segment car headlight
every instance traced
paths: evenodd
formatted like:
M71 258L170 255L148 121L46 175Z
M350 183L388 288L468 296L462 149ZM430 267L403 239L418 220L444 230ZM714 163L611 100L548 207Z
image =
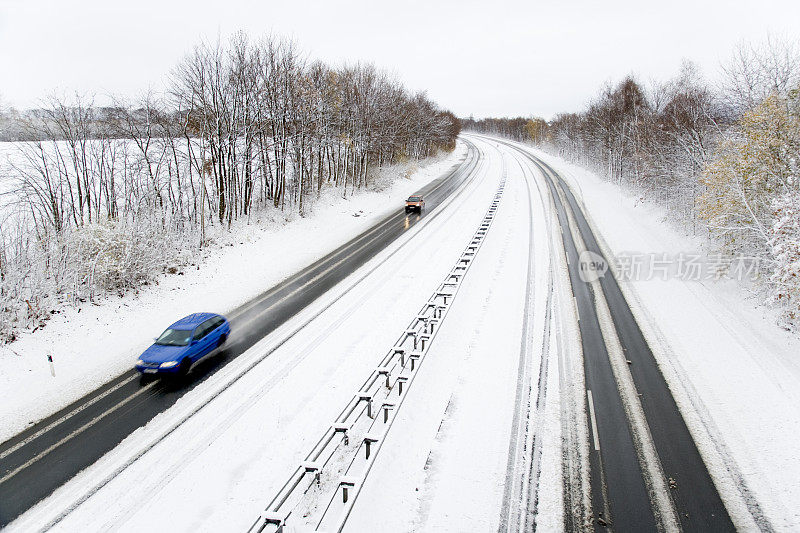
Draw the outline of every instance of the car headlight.
M141 366L145 366L145 364L143 360L142 359L138 359L135 364L136 365Z
M160 368L171 368L179 364L178 361L169 361L160 364Z

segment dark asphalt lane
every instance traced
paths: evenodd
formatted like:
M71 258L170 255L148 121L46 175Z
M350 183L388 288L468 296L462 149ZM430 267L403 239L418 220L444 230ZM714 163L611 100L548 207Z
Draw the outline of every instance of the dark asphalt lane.
M656 526L631 434L597 318L592 286L580 280L578 255L567 218L566 208L571 212L582 240L588 250L603 256L594 234L574 196L559 174L544 162L509 143L503 143L517 150L538 167L543 174L555 203L565 249L569 258L569 275L579 314L587 389L592 391L600 451L595 450L591 442L590 462L592 501L595 519L600 511L612 528L621 531L654 531ZM713 532L736 530L663 377L652 353L614 276L607 273L599 282L611 314L617 335L627 358L632 361L630 369L665 477L674 479L677 488L670 490L670 496L683 531ZM604 530L595 520L595 529ZM562 193L567 205L561 201Z
M604 523L619 531L657 531L657 525L628 420L613 372L595 308L595 296L591 286L580 279L578 250L570 228L568 212L553 181L536 158L512 144L500 140L503 144L515 150L536 167L545 177L545 182L553 199L563 244L568 262L568 273L578 315L587 394L584 395L587 417L595 416L597 435L590 419L589 425L590 451L589 456L591 503L594 518L592 524L596 531L605 531ZM576 517L576 524L583 524L583 517ZM572 509L565 509L565 513L571 513ZM591 391L591 405L588 391ZM595 438L600 446L595 446Z
M648 344L614 276L606 275L599 280L611 313L616 331L626 357L631 361L630 369L644 412L665 476L675 481L676 488L670 493L683 530L703 532L734 531L734 526L686 425ZM570 206L587 249L599 255L603 255L593 233L571 191L557 174L545 164L550 173L557 178Z
M582 281L579 276L579 254L571 231L567 212L553 183L548 178L547 185L555 201L556 211L568 260L570 282L577 306L587 391L591 392L592 405L588 405L589 399L588 393L586 413L595 415L599 450L594 447L594 434L590 447L590 462L592 495L592 506L595 518L600 518L621 531L656 531L656 523L627 417L615 379L595 308L595 297L591 285ZM590 434L595 429L590 425Z
M436 207L474 177L480 156L475 146L468 142L468 154L462 163L421 189L427 208L420 214L405 214L402 207L360 235L231 313L232 336L222 350L197 364L183 380L155 381L141 378L132 370L121 375L64 409L31 427L0 445L0 527L4 526L113 448L132 432L174 404L180 397L238 356L356 270L424 217L437 215Z

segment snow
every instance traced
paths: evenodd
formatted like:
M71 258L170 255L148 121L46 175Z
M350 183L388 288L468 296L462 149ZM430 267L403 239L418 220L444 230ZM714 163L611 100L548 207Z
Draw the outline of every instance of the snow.
M563 530L565 496L575 509L587 504L586 458L588 438L577 327L557 227L550 223L549 201L542 202L532 181L530 200L521 167L491 143L476 140L484 154L478 177L448 201L437 218L427 217L334 289L179 400L10 526L9 531L33 530L58 520L56 531L159 529L168 523L175 531L245 531L301 462L457 260L481 220L505 169L509 178L496 217L383 444L350 515L346 531L462 531L499 529L509 466L509 455L520 375L521 340L528 345L527 373L522 382L535 407L539 375L546 393L542 405L531 409L528 429L517 434L528 445L539 434L541 450L536 522L538 530ZM729 281L696 282L655 277L621 284L738 529L796 530L800 524L800 459L794 439L800 432L800 339L776 326L776 312L754 305L742 288ZM265 288L360 230L384 213L385 202L403 196L453 163L453 155L387 193L376 195L362 217L353 217L348 203L335 202L273 234L260 236L205 260L201 273L169 278L138 297L140 312L149 316L137 323L133 311L123 311L140 336L152 326L154 314L178 315L191 304L190 292L205 303L204 291L214 291L211 276L231 270L238 276L262 271ZM580 168L538 152L571 182L608 255L630 252L703 254L702 242L666 225L664 213ZM526 335L522 329L530 243L534 252L531 324ZM220 300L232 308L259 291L246 292L252 275ZM130 358L122 349L113 364L96 356L94 364L111 372L128 367ZM88 328L104 313L90 307L72 317ZM46 386L52 380L42 360L32 384ZM308 242L319 228L334 229L338 236ZM163 298L176 293L175 305L162 312ZM281 249L281 265L269 262L274 249ZM78 342L62 325L51 330ZM122 302L104 304L106 314ZM236 267L245 254L252 263ZM123 320L105 317L111 327ZM533 215L533 237L527 232Z
M178 531L245 530L252 523L388 349L457 260L475 230L496 190L497 175L472 181L461 194L454 195L440 217L433 219L429 216L328 294L179 400L174 407L128 437L123 443L12 524L9 531L37 529L57 519L64 509L74 509L55 528L64 531L111 529L125 531L157 529L167 522ZM417 379L428 379L428 387L416 382L407 398L424 401L416 407L421 421L400 433L420 435L431 413L440 417L442 410L432 409L415 391L446 392L445 403L450 393L443 384L460 382L460 374L449 363L465 357L461 348L476 343L482 352L468 373L472 381L461 393L463 406L478 402L470 397L487 386L497 393L497 407L490 401L484 409L472 414L467 427L479 423L491 430L492 438L487 447L494 499L475 512L486 524L498 520L497 499L502 492L519 346L519 324L495 313L504 298L521 304L516 285L525 266L526 247L514 247L528 236L516 237L513 224L492 228L485 243L487 260L481 267L477 259L467 278L479 286L486 272L499 280L510 274L501 291L472 312L473 303L486 299L487 292L479 292L459 308L463 318L483 322L510 333L499 347L481 333L492 330L481 327L468 337L460 334L459 317L447 319L454 325L436 339ZM481 374L496 365L505 370L484 385ZM232 383L230 378L248 367L268 352L268 356ZM458 348L432 351L451 342L460 343ZM497 413L496 419L484 416L486 409ZM402 412L410 413L415 410L404 404ZM302 328L299 334L287 337L297 327ZM506 353L506 357L497 357L497 348ZM471 486L484 491L481 482ZM408 463L408 473L418 465ZM496 257L497 250L504 250L504 256ZM185 417L195 411L201 416Z
M286 220L279 210L236 225L229 232L216 227L215 243L199 266L187 269L180 275L164 276L158 284L141 288L136 296L111 297L97 305L84 304L80 309L66 308L50 320L46 327L31 334L22 334L18 341L0 348L0 421L0 441L7 439L31 424L68 405L103 383L131 368L137 357L166 326L183 316L201 310L226 314L355 236L397 208L407 196L439 176L463 158L466 147L461 143L453 153L438 157L406 178L398 175L394 184L381 191L363 191L345 200L330 190L316 203L310 216ZM52 377L46 356L52 353L56 376Z
M655 276L651 279L625 282L621 284L694 437L738 528L766 527L767 522L776 530L795 530L800 524L800 457L797 453L796 437L800 431L800 339L779 327L776 311L757 305L743 287L730 280L691 281ZM703 240L687 236L669 224L664 210L622 192L616 185L602 180L591 172L544 153L533 151L566 177L584 203L586 214L611 253L704 254Z
M521 316L525 293L518 288L526 286L528 231L518 231L520 222L524 228L528 213L521 180L515 175L508 183L492 226L464 282L410 395L397 419L347 524L346 531L386 531L425 530L440 531L497 530L505 481L508 448L515 396L522 321L514 319ZM373 509L392 509L392 513L375 513ZM495 177L501 174L495 166L490 171Z

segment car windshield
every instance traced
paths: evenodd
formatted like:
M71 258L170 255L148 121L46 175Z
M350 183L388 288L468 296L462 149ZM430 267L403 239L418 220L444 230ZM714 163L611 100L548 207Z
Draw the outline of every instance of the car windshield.
M412 196L408 198L409 203L410 202L417 202L421 200L421 197L417 196Z
M178 346L187 346L191 338L192 331L188 330L166 329L156 341L155 344L161 345Z

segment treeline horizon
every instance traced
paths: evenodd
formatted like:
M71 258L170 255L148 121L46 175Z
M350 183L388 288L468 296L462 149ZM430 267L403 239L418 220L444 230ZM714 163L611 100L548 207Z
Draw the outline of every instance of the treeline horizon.
M115 98L112 106L96 106L88 96L52 96L42 108L23 113L2 113L3 136L14 141L0 157L4 222L0 234L0 338L12 339L15 326L40 324L67 293L72 304L111 292L137 288L182 261L178 256L195 254L204 243L206 225L230 225L264 208L306 216L325 188L345 197L374 185L381 167L427 158L441 150L453 150L460 125L454 114L440 108L422 92L410 92L396 78L366 62L337 67L306 59L293 41L272 35L255 41L241 31L224 42L200 42L172 69L164 92L150 92L134 99Z
M501 135L528 143L577 164L664 208L671 219L689 232L707 237L716 251L727 257L742 257L755 260L760 281L755 288L769 304L775 304L782 312L784 325L792 330L800 325L800 45L794 41L769 38L760 44L741 43L721 69L721 82L711 85L691 62L686 61L674 79L643 84L633 75L603 85L581 112L561 113L549 121L536 117L461 119L462 129Z

